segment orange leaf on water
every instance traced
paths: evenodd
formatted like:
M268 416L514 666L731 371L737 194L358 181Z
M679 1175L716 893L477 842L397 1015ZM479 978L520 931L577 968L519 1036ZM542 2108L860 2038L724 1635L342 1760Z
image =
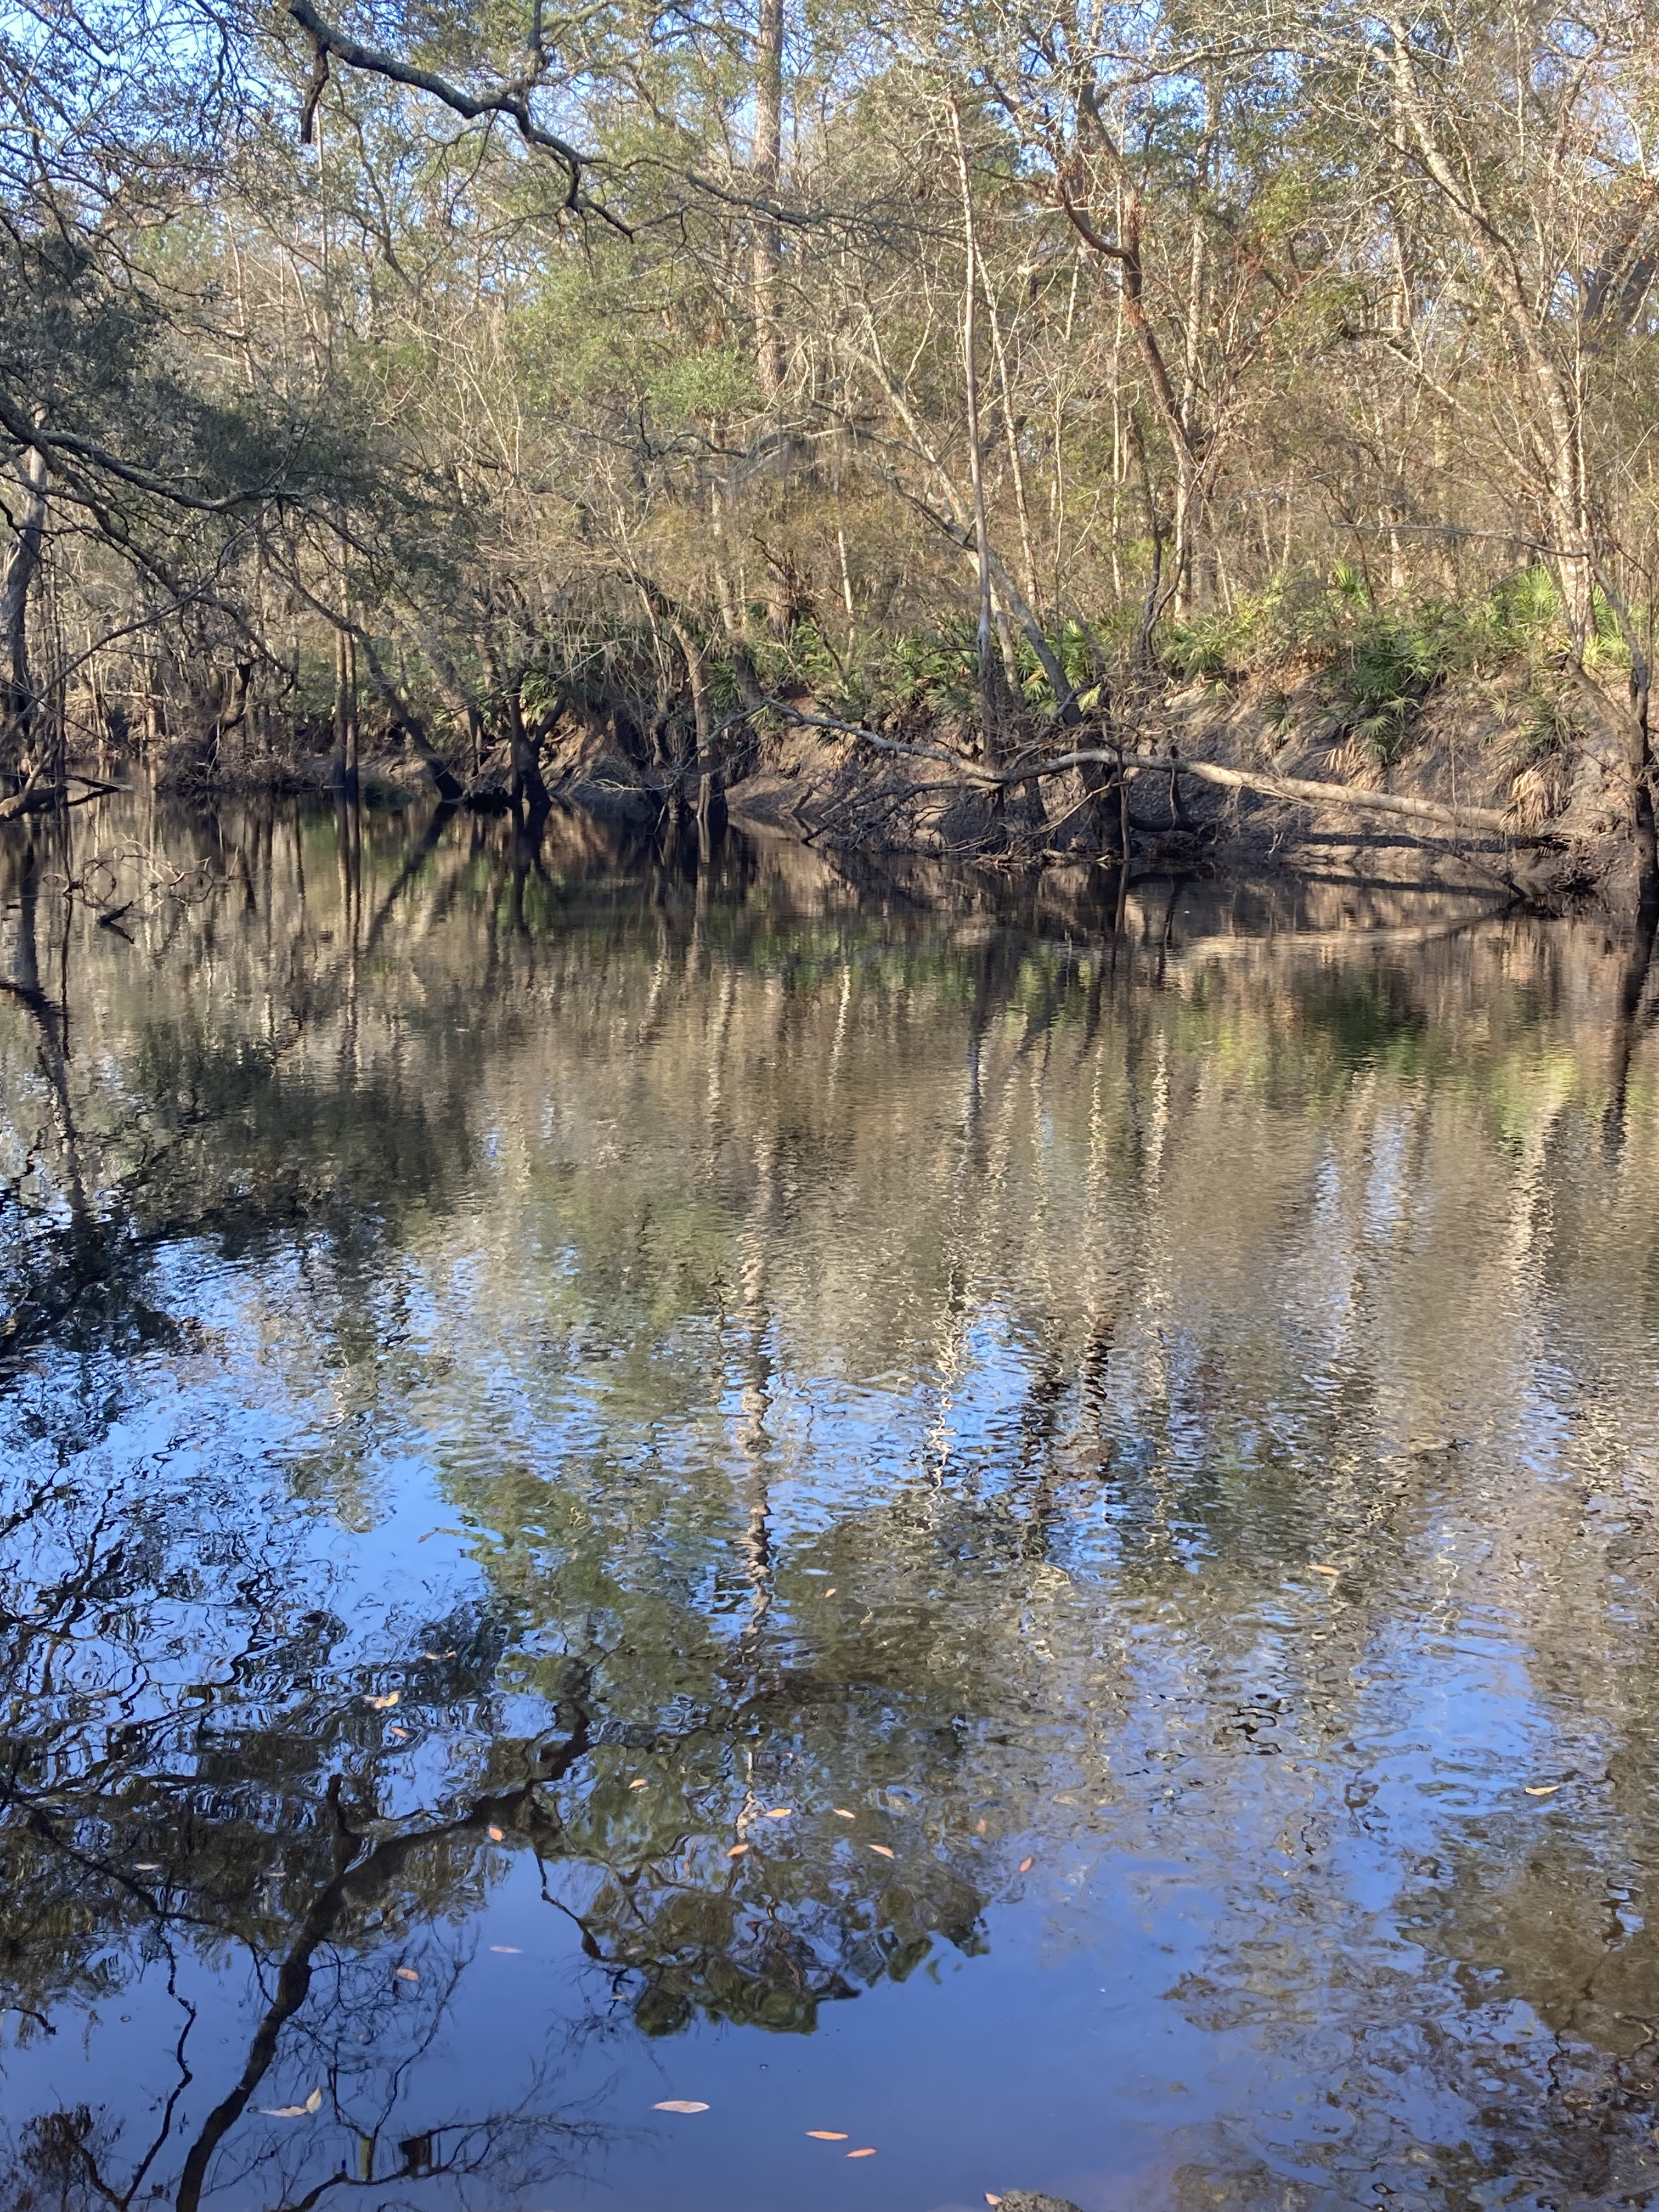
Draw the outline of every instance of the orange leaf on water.
M873 1844L869 1846L872 1851L890 1860L895 1857L895 1853L888 1847L877 1844Z
M638 1778L630 1781L629 1786L630 1790L639 1790L648 1786L647 1778Z
M780 1820L793 1816L793 1808L771 1808L765 1816L772 1820Z
M846 2131L836 2131L816 2130L805 2131L810 2138L829 2142L847 2140L848 2136Z
M1540 1797L1556 1793L1563 1785L1559 1784L1552 1785L1527 1785L1524 1793L1531 1796Z
M696 2114L706 2112L710 2108L706 2102L681 2100L669 2100L661 2101L653 2106L653 2109L678 2114Z
M730 1858L737 1858L747 1853L750 1847L747 1843L738 1843L730 1849L726 1855Z
M398 1705L400 1693L395 1690L382 1697L368 1696L365 1701L372 1708L378 1711L390 1710Z
M500 1843L504 1840L504 1832L499 1826L492 1825L488 1827L487 1832L490 1840Z
M975 1831L976 1834L984 1834L987 1831L987 1824L985 1819L981 1818L976 1823Z
M852 1811L845 1808L831 1808L836 1816L847 1820L854 1820L857 1815Z
M988 2192L985 2192L985 2200L988 2205L994 2207L1000 2205L1002 2199L1000 2196Z
M1311 1566L1311 1571L1322 1575L1339 1578L1342 1570L1334 1565L1316 1564Z
M845 2154L848 2159L860 2159L877 2154L875 2147L867 2147Z
M395 1978L416 1984L420 1978L418 1972L409 1967L400 1967L395 1970Z
M1034 1863L1034 1860L1031 1856L1028 1856L1020 1863L1018 1871L1023 1874L1030 1870Z

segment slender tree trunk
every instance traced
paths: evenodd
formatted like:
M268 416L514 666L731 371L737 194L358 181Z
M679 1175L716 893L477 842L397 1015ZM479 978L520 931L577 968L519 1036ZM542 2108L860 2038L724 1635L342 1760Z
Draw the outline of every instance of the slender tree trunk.
M784 0L759 0L755 54L754 132L750 170L756 198L770 201L775 195L781 172L784 37ZM783 379L783 351L780 311L781 242L779 223L762 210L755 210L752 259L757 369L763 400L769 407L774 403Z
M684 659L692 699L696 741L696 814L701 857L708 858L716 805L720 796L713 733L714 722L703 649L685 625L676 618L671 624Z
M984 485L979 400L975 303L978 293L977 251L970 183L957 103L952 100L950 109L962 204L966 264L963 301L962 341L973 514L974 544L978 578L977 665L981 702L982 759L988 767L996 768L1000 763L1000 702L993 647L994 615L990 550Z
M350 798L358 789L358 698L356 640L343 628L336 631L336 682L333 718L333 747L331 767L331 785L335 791Z
M15 769L24 765L33 727L35 702L29 673L27 647L27 613L30 592L40 569L47 508L48 472L45 455L32 446L23 459L21 500L15 537L0 584L0 653L3 653L3 715L0 721L0 768Z

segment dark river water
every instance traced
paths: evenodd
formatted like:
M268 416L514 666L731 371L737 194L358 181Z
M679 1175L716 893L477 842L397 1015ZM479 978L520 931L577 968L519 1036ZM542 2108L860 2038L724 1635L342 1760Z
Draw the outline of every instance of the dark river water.
M1639 947L1596 921L1547 922L1383 894L1144 884L1115 927L1081 883L1031 892L861 878L809 851L726 848L702 876L558 816L533 849L507 821L257 806L208 817L137 799L0 845L0 2203L9 2212L957 2212L1030 2188L1094 2211L1658 2204L1659 1904L1659 1059Z

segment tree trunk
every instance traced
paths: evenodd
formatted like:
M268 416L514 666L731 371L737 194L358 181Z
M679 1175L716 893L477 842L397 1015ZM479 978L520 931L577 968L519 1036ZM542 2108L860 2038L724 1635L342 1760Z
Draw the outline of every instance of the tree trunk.
M331 786L336 792L349 797L356 794L359 777L358 763L359 734L356 654L356 641L349 631L342 628L336 632L336 687L333 715L333 748L331 764Z
M976 301L979 286L977 251L970 183L957 105L953 100L950 110L957 160L963 213L966 267L963 301L962 339L975 561L978 578L977 665L981 703L982 759L988 769L999 767L1001 755L1001 700L992 645L994 618L990 550L983 477L976 349Z
M517 681L505 686L504 704L508 723L513 799L514 804L532 816L547 814L552 805L541 772L538 744L526 726Z
M31 447L25 456L22 471L22 496L15 539L0 585L0 653L3 653L3 696L0 698L0 766L11 770L24 765L33 729L34 701L27 660L27 607L30 591L40 567L47 508L48 471L46 459L39 448Z
M754 130L750 170L756 198L770 201L775 195L781 171L784 36L784 0L759 0L755 57ZM783 379L783 353L780 311L781 243L780 227L773 217L759 209L755 210L752 259L757 371L763 402L769 407L775 401Z

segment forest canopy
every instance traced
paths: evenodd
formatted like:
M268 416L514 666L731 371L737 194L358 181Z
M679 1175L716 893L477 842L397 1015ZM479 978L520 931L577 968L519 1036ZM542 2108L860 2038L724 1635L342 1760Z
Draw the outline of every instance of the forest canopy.
M1124 687L1347 654L1354 729L1381 750L1442 668L1529 656L1538 750L1571 727L1586 671L1607 678L1652 881L1646 696L1655 591L1656 76L1650 16L1618 1L1555 14L1462 0L1395 15L1296 0L864 9L856 0L393 5L38 0L0 17L0 441L4 447L0 764L24 793L94 743L143 750L179 777L331 747L336 778L355 778L361 730L414 750L447 799L499 762L520 800L541 798L540 744L562 714L600 725L652 770L719 777L722 744L782 698L849 727L954 717L986 766L1068 741Z

